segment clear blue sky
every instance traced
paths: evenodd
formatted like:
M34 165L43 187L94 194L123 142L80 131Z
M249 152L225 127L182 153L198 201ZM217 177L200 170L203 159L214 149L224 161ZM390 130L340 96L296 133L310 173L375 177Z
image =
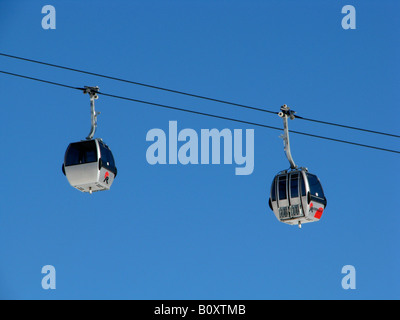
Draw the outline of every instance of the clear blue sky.
M85 138L90 128L88 96L75 91L0 74L1 113L0 298L19 299L367 299L400 298L399 211L399 155L291 134L292 153L296 162L319 176L328 199L328 206L320 222L304 225L301 230L278 222L267 204L271 181L278 171L288 168L279 132L221 120L151 107L101 96L96 105L100 114L97 135L109 144L115 156L119 174L111 190L91 195L80 193L71 187L60 170L67 144ZM21 56L278 111L281 104L287 104L303 116L399 134L398 116L400 92L399 1L322 1L318 0L286 1L63 1L1 0L0 5L0 51ZM155 127L168 131L168 121L178 120L178 129L255 129L255 165L253 175L235 176L235 165L149 165L146 160L146 133ZM131 85L0 57L0 69L77 86L98 85L102 91L275 126L282 126L281 119L276 116L160 92ZM289 123L292 129L399 150L399 140L296 120ZM44 291L41 286L41 267L52 264L57 270L57 290ZM347 4L353 4L357 11L357 30L343 30L341 8ZM56 30L43 30L41 9L46 3L56 7ZM344 290L341 285L343 265L353 265L356 269L356 290Z

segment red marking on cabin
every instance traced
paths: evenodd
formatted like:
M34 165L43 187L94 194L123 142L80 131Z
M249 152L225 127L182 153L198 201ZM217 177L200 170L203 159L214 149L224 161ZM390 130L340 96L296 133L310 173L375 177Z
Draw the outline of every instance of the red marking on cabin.
M315 212L314 218L320 219L323 213L324 208L323 210L323 208L319 208L316 213Z

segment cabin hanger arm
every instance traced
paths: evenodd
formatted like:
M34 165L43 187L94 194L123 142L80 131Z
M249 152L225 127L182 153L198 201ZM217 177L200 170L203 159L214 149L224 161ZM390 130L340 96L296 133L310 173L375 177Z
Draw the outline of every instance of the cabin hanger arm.
M97 126L97 116L101 113L95 111L95 102L98 98L99 87L91 87L85 86L84 89L84 94L88 93L90 97L91 113L91 130L87 138L85 139L89 140L93 139Z
M290 164L291 169L296 169L297 167L292 157L290 147L289 133L288 124L288 118L292 119L291 120L295 119L295 112L288 107L287 105L283 105L281 108L281 112L277 114L283 119L284 129L284 134L280 136L283 139L284 143L284 149L288 160Z

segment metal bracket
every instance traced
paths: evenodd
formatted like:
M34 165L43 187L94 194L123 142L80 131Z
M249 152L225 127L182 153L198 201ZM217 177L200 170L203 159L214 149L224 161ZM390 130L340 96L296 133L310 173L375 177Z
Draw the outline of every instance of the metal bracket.
M288 160L290 164L291 169L297 169L297 167L295 164L291 154L290 146L289 133L288 124L288 120L286 119L290 118L291 120L295 119L295 112L288 107L287 105L283 105L281 108L281 112L278 113L279 117L283 118L284 130L284 134L280 136L283 139L284 143L284 149Z
M97 126L97 116L101 113L95 111L95 102L98 98L99 87L93 87L85 86L84 89L83 93L85 94L89 94L90 98L91 114L91 130L87 138L85 139L89 140L93 139Z

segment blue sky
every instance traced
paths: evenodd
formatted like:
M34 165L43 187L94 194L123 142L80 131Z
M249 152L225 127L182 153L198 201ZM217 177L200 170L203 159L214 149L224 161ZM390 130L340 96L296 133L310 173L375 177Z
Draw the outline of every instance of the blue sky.
M398 174L399 155L291 134L292 152L295 162L319 176L328 199L328 206L320 222L304 225L301 230L278 222L268 206L269 188L274 175L288 166L279 132L212 118L157 108L100 96L95 105L100 114L97 134L112 148L118 168L118 176L110 191L88 195L71 188L60 169L68 143L86 138L90 128L89 97L79 92L0 74L2 124L0 128L2 173L0 213L0 298L11 299L398 299L400 295L399 256ZM121 1L19 1L3 0L0 4L0 51L15 55L278 111L285 103L302 116L400 134L397 116L399 97L399 41L400 22L396 14L400 9L399 1L315 1ZM151 165L146 162L147 132L156 127L168 132L168 121L178 121L178 129L250 129L255 129L254 172L247 176L235 176L235 165ZM281 119L276 116L162 92L145 88L0 57L0 69L75 86L96 85L104 92L281 127ZM290 129L399 150L397 139L294 120L290 122ZM353 4L357 11L357 30L344 30L341 26L342 6ZM52 264L57 270L57 290L43 290L41 268ZM43 30L41 8L48 3L56 7L56 30ZM353 265L356 270L356 290L344 290L341 285L344 265Z

